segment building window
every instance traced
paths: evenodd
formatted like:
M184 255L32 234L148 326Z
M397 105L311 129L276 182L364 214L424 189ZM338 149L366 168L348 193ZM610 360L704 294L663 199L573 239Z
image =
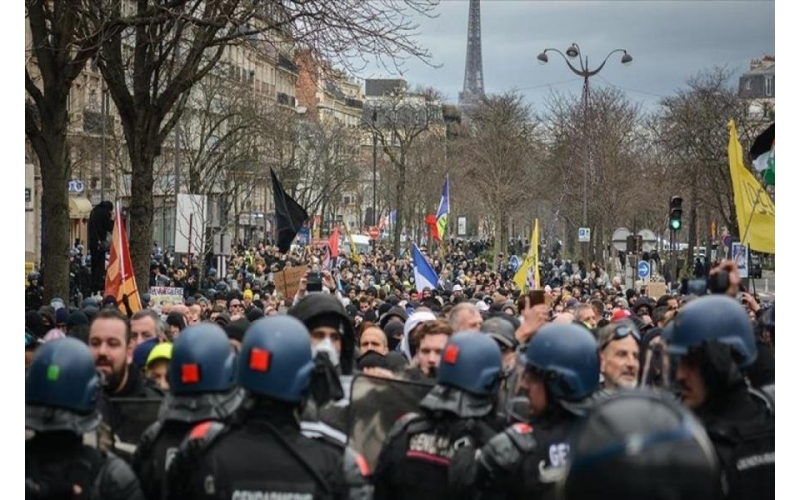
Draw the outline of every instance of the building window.
M766 96L772 96L774 91L773 87L773 83L774 81L772 76L767 76L769 77L765 77L765 92Z
M747 91L751 91L752 85L752 80L750 79L746 79L745 82L745 90Z

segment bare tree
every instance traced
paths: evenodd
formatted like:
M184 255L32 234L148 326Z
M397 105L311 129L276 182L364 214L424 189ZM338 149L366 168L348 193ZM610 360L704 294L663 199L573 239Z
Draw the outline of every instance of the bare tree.
M436 90L429 88L410 93L404 88L397 88L386 96L370 103L364 109L364 124L377 134L378 143L397 174L394 195L394 205L397 211L396 223L394 229L394 241L393 250L395 254L399 254L401 240L400 236L404 221L405 214L404 203L406 192L407 173L409 152L417 140L438 124L442 125L441 104L442 97Z
M150 229L153 213L153 166L163 144L181 116L190 88L205 77L219 63L228 45L256 40L272 47L290 42L311 47L346 62L353 55L385 55L394 62L402 62L403 56L418 57L427 60L430 56L413 39L416 27L405 15L410 10L427 14L436 3L430 0L416 0L365 2L353 0L297 0L262 2L239 0L179 0L165 4L138 0L135 4L117 1L112 8L97 12L98 19L119 18L125 9L132 7L130 28L103 41L100 51L100 67L120 115L128 147L132 171L131 224L131 253L139 283L145 283L152 239Z
M582 225L583 188L581 180L584 168L588 169L587 215L592 237L590 257L599 259L610 243L611 234L616 227L625 226L631 229L642 229L644 224L652 222L657 205L654 201L663 188L661 179L652 160L653 152L646 145L649 141L640 107L629 100L625 94L616 89L600 88L592 92L588 116L584 112L582 102L576 97L552 94L543 117L546 132L544 141L548 144L546 185L559 187L542 195L554 204L555 212L552 223L542 231L554 240L560 232L565 235L567 252L574 255L578 227ZM564 220L563 233L556 228Z
M466 142L465 149L470 160L464 164L465 175L474 189L474 199L479 199L494 218L494 248L495 266L499 261L499 255L506 252L506 244L508 240L508 221L514 207L524 206L531 201L532 187L538 168L534 139L535 122L527 105L520 94L512 93L488 96L475 105L470 114L471 136Z
M757 121L749 117L746 103L739 98L735 88L730 85L731 71L724 68L714 68L697 73L687 81L686 88L681 89L674 95L661 100L659 109L654 118L654 133L663 154L671 160L671 178L674 194L684 195L689 208L688 241L688 261L692 260L694 249L698 240L698 214L710 212L717 216L735 238L742 228L738 228L727 153L729 140L728 121L733 118L736 122L742 144L749 144L770 120L768 115Z
M67 138L69 121L69 96L73 83L96 52L98 43L116 28L115 23L89 22L93 11L104 5L102 0L65 1L25 0L26 20L30 28L31 46L26 48L25 87L25 135L37 157L42 179L42 214L45 234L43 248L42 267L46 272L44 283L44 298L69 297L68 269L69 233L69 218L67 184L72 167L70 162Z

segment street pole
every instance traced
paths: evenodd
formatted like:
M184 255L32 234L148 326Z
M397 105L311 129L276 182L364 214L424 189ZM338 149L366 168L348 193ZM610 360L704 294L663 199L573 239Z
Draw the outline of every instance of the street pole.
M105 201L106 193L107 159L106 148L106 136L108 112L108 98L104 82L101 78L102 83L101 90L101 103L102 125L101 157L101 201Z
M375 128L377 117L377 111L373 110L372 116L373 130L372 138L373 142L373 167L372 171L373 179L373 198L372 209L373 219L372 217L373 226L377 226L377 215L376 211L377 199L377 179L376 175L377 167L377 134ZM377 238L373 242L373 253L377 247Z
M583 100L584 110L583 114L584 122L583 126L584 132L584 148L583 177L583 201L582 222L584 227L587 227L588 221L588 170L590 150L588 138L589 108L589 75L584 75ZM587 66L588 64L588 56L587 58Z
M175 200L174 204L175 210L174 218L175 222L175 226L177 226L177 213L178 197L180 185L180 164L181 160L180 139L180 121L178 121L175 126L175 145L174 182ZM165 202L166 200L166 192L162 195ZM164 248L166 248L166 242L163 242ZM174 235L173 238L173 247L175 243ZM166 211L166 202L164 208Z
M573 73L583 78L584 82L582 97L583 101L584 135L583 139L585 151L583 170L584 181L583 186L583 204L582 219L583 227L588 227L588 174L590 158L590 148L588 143L589 93L589 78L599 73L603 68L611 55L622 51L621 64L626 65L631 63L633 59L625 49L615 49L608 54L599 66L594 69L589 69L588 56L584 58L578 45L574 43L566 50L566 54L555 48L547 48L537 56L537 60L543 64L548 62L547 52L554 52L560 55ZM568 58L578 58L579 66L574 66ZM586 257L589 245L582 246L582 248Z

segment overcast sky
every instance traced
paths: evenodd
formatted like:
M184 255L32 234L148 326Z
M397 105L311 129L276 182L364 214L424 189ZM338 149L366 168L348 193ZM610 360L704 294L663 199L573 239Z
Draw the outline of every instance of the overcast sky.
M760 0L718 1L595 1L483 0L481 5L482 41L485 91L491 93L517 89L536 107L540 107L551 90L580 94L582 83L557 54L551 54L549 63L541 66L535 58L544 48L554 47L564 51L573 42L578 42L593 69L612 49L625 48L634 57L633 65L621 66L618 55L613 55L601 73L591 79L591 86L616 86L626 91L629 97L649 107L654 106L660 97L669 95L682 86L688 77L705 68L727 66L738 75L748 70L750 60L775 53L775 1ZM463 85L469 0L442 0L436 11L439 17L432 19L417 15L421 44L429 49L438 68L432 68L417 60L407 61L403 76L412 85L431 85L443 91L449 101L456 102ZM389 77L388 72L373 65L360 72L359 77Z

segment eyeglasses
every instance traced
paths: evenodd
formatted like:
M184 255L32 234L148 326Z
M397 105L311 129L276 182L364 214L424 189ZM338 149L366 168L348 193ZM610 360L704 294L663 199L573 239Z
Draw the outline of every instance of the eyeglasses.
M623 339L629 335L632 335L635 339L637 343L641 343L641 339L640 335L634 326L630 325L620 325L614 328L612 336L609 338L601 345L600 350L604 350L612 341L620 340Z
M243 306L242 304L238 303L234 304L232 304L231 303L230 308L242 308Z

